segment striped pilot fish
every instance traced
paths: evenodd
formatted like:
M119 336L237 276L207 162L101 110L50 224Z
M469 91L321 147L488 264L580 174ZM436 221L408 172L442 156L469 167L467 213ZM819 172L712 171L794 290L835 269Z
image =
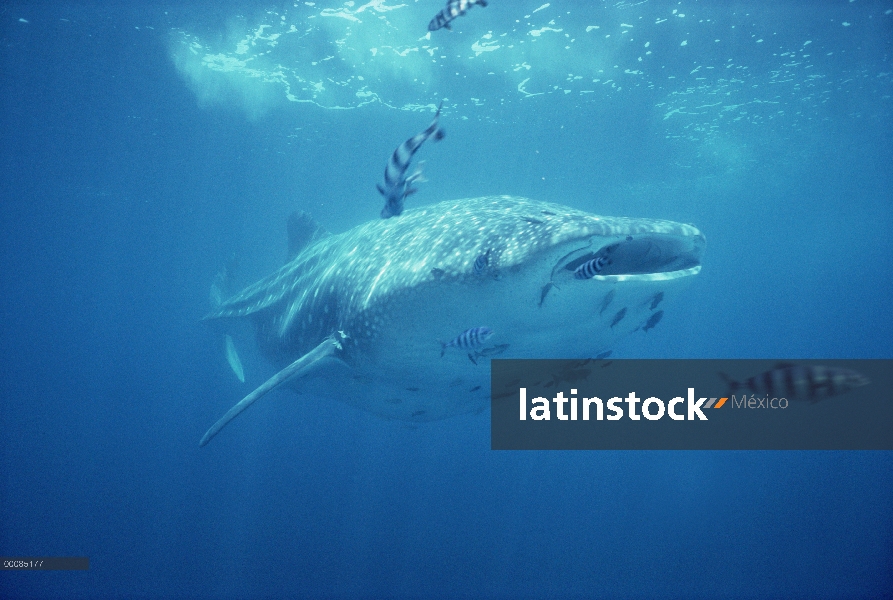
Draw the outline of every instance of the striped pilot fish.
M848 369L818 365L805 366L788 363L780 363L771 369L741 382L734 380L724 373L719 374L729 384L731 393L741 390L751 392L760 396L783 397L789 399L808 400L814 403L823 398L842 394L854 388L866 385L870 382L868 378L858 372Z
M610 263L610 259L605 256L599 256L584 263L575 269L574 276L577 279L590 279L602 271L605 266Z
M489 267L490 265L490 261L491 249L488 249L487 251L479 255L475 260L473 264L473 271L476 276L483 276Z
M416 192L417 188L412 187L413 182L421 179L422 173L420 168L410 175L406 175L413 157L416 152L425 141L432 135L437 142L445 136L444 131L437 126L442 105L442 101L431 124L424 130L406 141L395 149L386 167L384 177L384 186L377 184L378 191L385 197L386 203L381 212L381 218L385 219L402 214L406 197Z
M472 350L481 347L485 341L493 335L493 330L485 326L481 326L468 329L449 342L443 342L439 340L442 346L441 357L443 357L448 347L455 347L464 350Z
M440 11L430 22L428 27L429 31L435 31L442 28L451 29L450 23L456 18L465 14L473 5L487 6L486 0L449 0L445 8Z

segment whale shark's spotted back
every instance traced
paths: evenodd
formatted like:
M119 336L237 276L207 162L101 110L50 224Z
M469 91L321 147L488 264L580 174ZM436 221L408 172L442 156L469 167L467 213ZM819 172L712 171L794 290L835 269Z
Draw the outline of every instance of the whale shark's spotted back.
M509 196L497 196L444 202L407 211L397 218L372 221L338 235L309 235L310 242L284 267L221 304L208 318L249 317L256 323L261 351L280 367L307 353L336 331L344 335L341 348L315 375L295 383L297 390L336 397L386 417L417 421L441 418L485 406L490 394L488 357L568 358L594 356L652 320L656 297L668 298L699 270L705 239L695 227L668 221L598 216L564 206ZM444 344L474 327L493 331L481 347ZM594 261L601 267L594 276L583 279L574 276L582 266Z

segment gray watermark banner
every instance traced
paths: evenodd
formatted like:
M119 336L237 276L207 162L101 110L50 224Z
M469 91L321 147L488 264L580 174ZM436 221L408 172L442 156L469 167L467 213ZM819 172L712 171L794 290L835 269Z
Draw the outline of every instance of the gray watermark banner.
M534 360L492 359L491 364L491 448L495 450L603 449L638 450L893 450L893 360L692 360Z

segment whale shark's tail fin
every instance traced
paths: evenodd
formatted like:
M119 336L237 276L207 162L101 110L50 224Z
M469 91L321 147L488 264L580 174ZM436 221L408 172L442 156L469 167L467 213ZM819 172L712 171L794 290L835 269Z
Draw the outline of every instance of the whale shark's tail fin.
M206 432L200 442L200 446L205 446L221 429L253 403L267 393L293 377L299 377L305 375L321 360L334 354L336 350L341 350L341 344L335 336L330 336L312 350L295 361L277 373L245 397L233 407Z

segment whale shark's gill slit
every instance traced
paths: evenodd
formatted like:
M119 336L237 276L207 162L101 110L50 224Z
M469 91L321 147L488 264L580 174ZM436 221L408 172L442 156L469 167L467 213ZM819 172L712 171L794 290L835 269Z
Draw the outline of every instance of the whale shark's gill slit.
M385 264L380 271L373 281L366 298L364 302L364 308L367 307L372 297L379 282L387 271L391 263L388 259Z

